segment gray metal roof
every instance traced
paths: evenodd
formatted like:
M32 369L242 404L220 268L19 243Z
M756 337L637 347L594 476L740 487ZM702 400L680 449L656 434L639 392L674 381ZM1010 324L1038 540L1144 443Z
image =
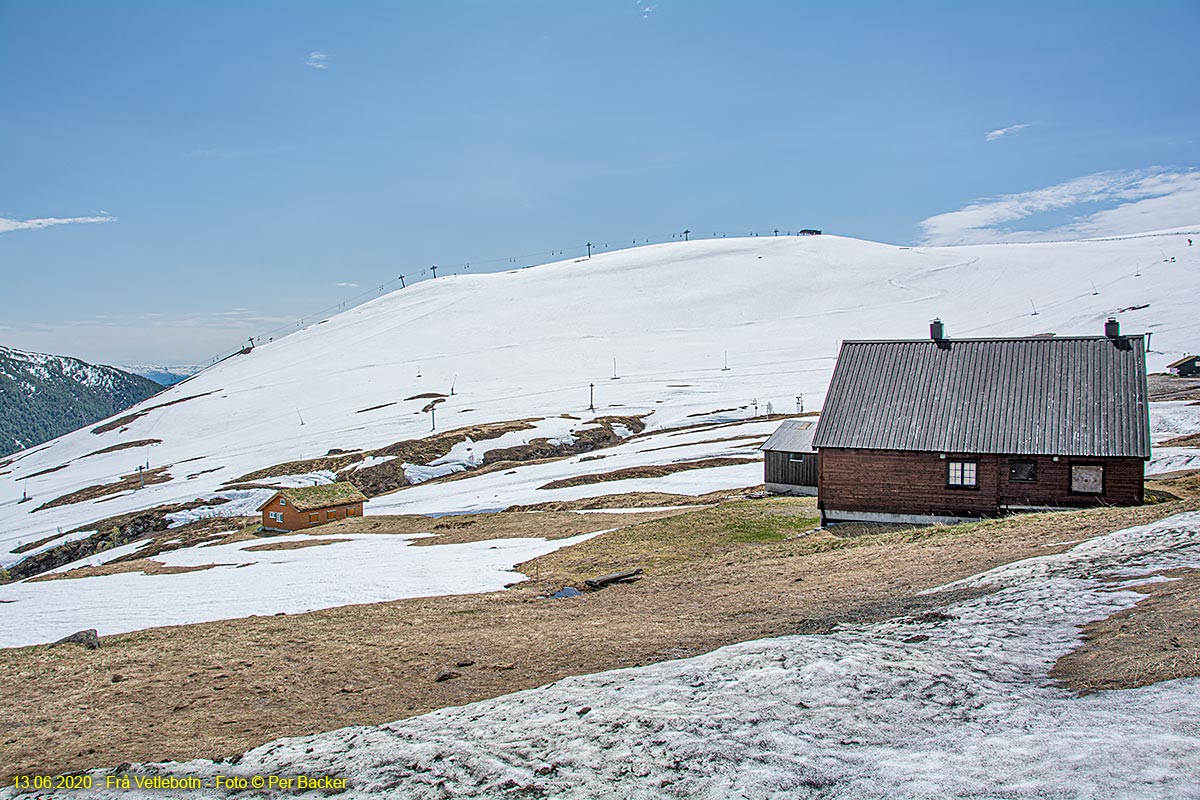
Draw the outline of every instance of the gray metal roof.
M1078 337L893 341L844 341L814 437L814 447L911 450L932 452L1150 457L1147 384L1143 337Z
M815 431L815 423L811 420L785 420L759 449L764 451L801 452L813 452L812 442Z

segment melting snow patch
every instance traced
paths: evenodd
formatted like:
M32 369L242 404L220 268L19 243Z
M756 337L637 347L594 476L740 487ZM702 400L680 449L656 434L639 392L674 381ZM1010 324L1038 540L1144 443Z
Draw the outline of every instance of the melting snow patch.
M1181 470L1200 469L1200 448L1190 447L1170 448L1154 448L1154 454L1147 465L1145 474L1149 476L1158 475Z
M232 490L220 492L206 500L225 499L229 502L185 510L165 515L171 528L205 519L220 517L253 516L258 514L258 509L275 494L274 490L266 489L252 489L248 490Z
M368 456L352 467L352 471L355 471L370 467L376 466L394 460L397 456Z
M332 484L337 481L336 473L329 470L320 470L309 473L269 477L257 482L285 488L311 486Z
M1191 401L1165 401L1150 403L1150 423L1152 440L1156 442L1182 435L1200 432L1200 406Z
M520 789L538 796L585 798L676 798L1179 797L1200 795L1200 708L1198 679L1174 680L1138 689L1079 696L1053 685L1046 675L1056 660L1079 644L1079 626L1131 607L1142 595L1103 584L1096 575L1130 567L1148 572L1200 565L1200 513L1194 512L1085 542L1069 552L1010 564L953 585L994 588L996 592L942 608L943 613L843 629L833 634L783 637L730 646L699 657L563 680L548 686L377 727L355 727L274 742L245 753L235 767L206 761L136 766L130 772L171 775L337 774L349 780L348 800L383 793L414 798L495 797ZM96 796L130 798L158 796L125 790Z
M403 467L405 477L409 483L415 485L439 477L464 471L468 468L463 463L447 463L428 466L405 463Z
M186 573L149 575L133 573L0 586L0 633L0 647L16 647L52 641L78 629L94 627L103 635L163 626L286 612L297 613L343 605L380 602L404 598L495 591L524 578L511 565L587 540L597 532L563 539L517 538L423 547L410 547L412 536L380 534L337 535L335 545L284 550L247 550L254 545L310 540L307 535L266 538L162 553L154 558L169 566L210 567Z

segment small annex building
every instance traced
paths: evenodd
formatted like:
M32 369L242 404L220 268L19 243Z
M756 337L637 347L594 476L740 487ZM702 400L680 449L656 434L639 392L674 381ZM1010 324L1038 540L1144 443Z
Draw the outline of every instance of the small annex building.
M357 487L348 482L339 482L331 484L312 486L281 488L258 509L262 516L262 530L280 532L292 532L350 517L362 517L363 505L367 499Z
M946 339L941 321L934 320L929 340L843 342L812 445L819 454L818 505L824 521L858 521L932 523L995 516L1012 511L1142 503L1144 466L1151 455L1144 336L1120 336L1117 321L1109 319L1104 336Z
M1200 356L1193 355L1191 356L1186 356L1172 363L1167 366L1167 371L1172 374L1182 377L1187 377L1200 375Z
M818 487L818 455L812 447L815 424L813 420L791 419L784 421L760 448L764 453L764 481L766 491L776 494L814 496Z

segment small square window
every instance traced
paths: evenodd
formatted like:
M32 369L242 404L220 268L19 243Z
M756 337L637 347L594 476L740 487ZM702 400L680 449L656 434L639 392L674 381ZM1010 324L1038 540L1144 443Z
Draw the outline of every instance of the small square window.
M789 462L804 462L805 458L804 453L789 453Z
M1009 480L1013 482L1037 482L1037 465L1035 461L1011 461L1009 464Z
M948 486L952 487L969 488L977 488L977 462L957 461L948 461Z
M1071 465L1071 492L1098 494L1103 494L1103 466L1097 465Z
M286 501L284 498L280 498L279 503L280 506L286 506Z
M327 513L327 519L331 520L336 519L336 514L337 514L336 510L329 510L325 513Z
M319 518L319 513L309 513L309 525L315 524L319 524L320 519Z

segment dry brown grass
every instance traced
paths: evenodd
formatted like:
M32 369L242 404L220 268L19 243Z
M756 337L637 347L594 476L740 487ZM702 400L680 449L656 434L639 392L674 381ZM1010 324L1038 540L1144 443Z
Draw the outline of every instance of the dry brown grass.
M1200 400L1200 379L1194 378L1185 378L1163 374L1153 374L1148 377L1148 387L1151 401L1174 400Z
M758 458L740 458L720 457L658 465L650 465L629 467L602 473L592 473L572 476L552 481L540 486L539 489L548 490L637 478L657 478L683 471L729 466L758 462Z
M83 578L126 573L141 573L149 575L168 575L207 570L222 565L217 563L191 566L170 566L149 558L139 558L130 560L110 562L102 565L79 567L66 572L54 573L47 573L28 579L29 582Z
M241 548L247 552L270 551L278 551L300 549L311 547L329 545L347 541L343 539L325 539L313 537L303 540L268 542Z
M101 434L127 426L142 417L155 410L185 402L222 391L222 389L217 389L205 393L188 396L171 401L154 405L140 411L134 412L98 426L90 430L94 434Z
M1200 676L1200 570L1177 570L1170 575L1175 579L1168 582L1143 584L1135 589L1147 596L1132 608L1083 627L1084 645L1059 660L1049 674L1070 688L1082 692L1134 688L1165 680Z
M566 501L549 501L533 504L509 506L505 512L532 511L563 511L626 508L660 507L709 505L735 499L744 499L749 492L761 489L761 486L729 490L721 490L697 496L657 492L637 492L605 495Z
M553 539L566 538L596 531L622 527L684 513L678 510L624 514L579 514L567 512L491 513L457 515L433 519L417 515L373 516L347 519L321 526L321 533L361 533L406 534L430 533L435 535L414 540L414 546L433 546L441 544L454 544L492 539L534 537Z
M159 444L163 441L155 438L131 441L114 445L86 454L80 458L83 458L130 449Z
M119 480L111 483L89 486L51 500L35 508L34 512L59 506L79 503L104 497L139 488L143 485L150 485L168 482L174 478L166 471L173 465L165 466L121 476Z
M44 469L29 475L25 478L25 480L46 475L65 469L71 465L67 463Z
M814 508L810 497L737 502L639 523L523 564L525 573L541 576L505 592L408 600L331 609L307 614L233 620L103 637L103 649L29 647L0 651L0 674L7 676L0 712L2 781L19 772L60 772L129 761L229 756L276 737L316 732L350 724L376 724L552 682L562 677L692 655L735 642L775 635L829 631L836 625L918 614L955 598L919 592L1014 560L1062 551L1065 543L1173 514L1195 503L1175 502L1129 509L1096 509L844 538L812 529ZM604 572L635 567L646 569L643 581L562 600L541 599L548 592ZM591 515L514 515L561 524L602 522ZM437 683L436 674L453 666L462 677ZM441 532L467 535L472 525Z
M663 450L694 446L696 445L720 443L734 441L756 440L747 443L747 446L759 446L766 441L757 434L747 434L739 436L731 436L713 439L708 439L695 442L681 443L674 444L648 449L643 452L654 452Z
M1194 433L1175 437L1160 443L1156 446L1163 447L1191 447L1200 446L1200 433Z
M703 430L714 430L722 428L745 425L750 423L775 421L816 416L821 412L818 411L811 411L798 414L775 413L770 415L764 414L756 417L720 423L702 422L676 426L666 430L656 430L640 434L634 438L662 435L676 436Z
M510 432L531 429L540 418L528 418L510 421L469 426L440 432L425 438L399 441L367 452L341 453L310 459L290 461L259 469L226 482L230 484L252 482L283 475L306 473L319 470L340 471L363 460L366 456L394 456L397 460L423 464L446 454L456 444L468 438L478 441L496 438ZM356 477L370 474L376 467L356 471ZM388 467L382 464L378 467Z

